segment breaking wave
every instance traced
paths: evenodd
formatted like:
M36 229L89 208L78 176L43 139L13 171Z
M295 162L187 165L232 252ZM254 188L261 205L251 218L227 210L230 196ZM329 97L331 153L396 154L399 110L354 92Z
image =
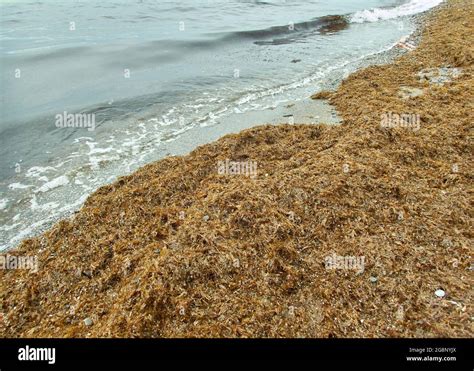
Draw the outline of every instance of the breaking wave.
M387 20L405 16L408 16L424 12L442 3L444 0L412 0L404 4L393 8L375 8L368 10L364 10L356 12L350 18L350 22L353 23L376 22L382 20Z

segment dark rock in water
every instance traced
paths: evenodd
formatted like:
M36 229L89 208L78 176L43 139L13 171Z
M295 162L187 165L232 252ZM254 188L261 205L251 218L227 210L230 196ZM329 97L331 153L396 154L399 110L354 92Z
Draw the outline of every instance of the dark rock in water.
M296 63L301 62L301 59L294 59L290 62L292 63Z
M321 100L319 99L325 100L329 99L331 97L333 93L329 91L324 90L322 91L321 91L312 95L310 98L314 100Z
M226 37L229 38L254 38L258 39L253 44L260 45L278 45L289 44L306 37L316 32L323 34L329 34L338 32L347 28L349 23L345 16L335 15L331 15L329 16L323 16L310 21L293 24L291 28L287 26L276 26L261 30L243 31L234 33Z
M320 27L318 31L322 34L333 33L341 31L347 28L348 27L348 23L347 19L343 16L338 15L334 15L332 16L327 16L320 18L322 19L320 20L324 22L324 26Z

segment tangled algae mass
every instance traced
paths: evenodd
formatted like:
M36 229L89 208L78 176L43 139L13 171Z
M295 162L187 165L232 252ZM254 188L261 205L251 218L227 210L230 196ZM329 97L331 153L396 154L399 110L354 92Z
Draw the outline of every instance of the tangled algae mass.
M37 255L40 266L36 273L20 270L0 270L1 336L8 337L472 337L472 172L473 36L474 4L470 1L450 0L426 17L420 45L388 65L369 67L348 77L335 92L327 94L343 119L342 126L308 125L258 126L198 148L187 156L165 158L96 191L71 219L61 221L43 235L25 241L9 254ZM420 124L418 131L406 126L382 127L379 120L386 112L419 114ZM257 176L218 174L217 163L225 160L256 162ZM419 77L420 71L436 68L455 68L462 73L444 84L433 84ZM325 263L328 256L363 257L364 270L329 269ZM398 93L403 86L424 92L404 99Z

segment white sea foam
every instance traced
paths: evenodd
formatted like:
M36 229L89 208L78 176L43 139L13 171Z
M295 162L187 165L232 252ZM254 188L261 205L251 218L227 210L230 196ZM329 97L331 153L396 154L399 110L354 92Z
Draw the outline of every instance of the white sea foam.
M12 230L18 226L22 225L20 224L22 223L13 223L15 224L8 225L4 225L0 227L0 230L3 231L8 231Z
M69 180L67 176L63 175L62 175L44 184L35 191L37 192L41 192L43 193L51 190L58 187L65 185L69 183Z
M10 190L25 189L33 186L31 185L25 185L21 183L10 183L8 187Z
M0 210L2 210L6 208L8 204L8 202L9 200L5 198L6 199L0 199Z
M36 195L33 195L32 199L30 200L31 208L32 211L39 211L43 212L46 211L50 211L60 206L59 203L55 202L51 202L39 205L36 198Z
M34 166L29 169L28 170L25 176L28 177L35 177L40 178L42 175L42 173L50 171L55 171L57 170L53 167L49 166L44 167L38 166Z
M350 21L354 23L375 22L382 20L387 20L416 14L424 12L442 3L444 0L414 0L394 8L374 8L369 10L365 10L354 13L350 19Z

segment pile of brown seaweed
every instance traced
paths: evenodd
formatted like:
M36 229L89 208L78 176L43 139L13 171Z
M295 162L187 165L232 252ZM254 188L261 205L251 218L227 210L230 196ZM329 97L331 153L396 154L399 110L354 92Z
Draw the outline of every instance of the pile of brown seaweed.
M451 0L428 16L420 46L389 65L371 67L350 76L330 98L345 122L337 127L306 125L260 126L201 147L187 156L165 158L96 191L72 219L62 221L39 237L24 241L12 254L39 256L39 271L9 270L0 272L1 337L441 337L473 336L472 321L472 173L473 34L474 6L470 1ZM463 73L446 84L431 84L417 74L426 68L456 67ZM228 159L237 162L256 161L257 176L218 173L218 162ZM419 118L419 131L408 125L381 127L381 116L389 113ZM328 268L327 257L363 257L363 270L342 264ZM403 86L421 89L423 94L403 100L398 93Z

